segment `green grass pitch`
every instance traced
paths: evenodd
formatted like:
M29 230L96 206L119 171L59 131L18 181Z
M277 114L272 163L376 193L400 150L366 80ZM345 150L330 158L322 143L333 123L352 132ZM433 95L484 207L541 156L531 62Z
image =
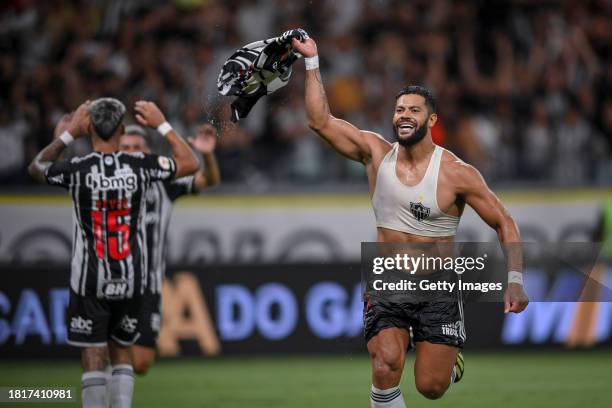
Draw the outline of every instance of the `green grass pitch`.
M137 378L133 407L228 407L264 407L268 408L281 407L369 407L370 369L367 355L350 356L249 357L241 358L159 360L148 375ZM488 408L519 407L584 407L595 408L612 407L612 350L584 351L481 353L470 353L468 349L464 354L466 359L466 373L462 382L453 386L441 400L428 401L416 392L412 375L413 353L409 355L402 382L402 390L408 407L484 407ZM78 389L80 374L78 361L46 362L0 362L0 386L70 386ZM0 403L0 407L16 406L29 407L78 406L78 403L10 404Z

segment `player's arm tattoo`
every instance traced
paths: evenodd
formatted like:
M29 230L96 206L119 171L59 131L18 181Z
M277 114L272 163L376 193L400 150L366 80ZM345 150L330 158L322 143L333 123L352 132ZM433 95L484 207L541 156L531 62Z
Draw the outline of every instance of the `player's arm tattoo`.
M54 161L58 159L60 155L66 146L61 139L56 139L41 151L39 153L33 160L29 166L28 169L29 174L37 181L43 183L45 182L45 171Z

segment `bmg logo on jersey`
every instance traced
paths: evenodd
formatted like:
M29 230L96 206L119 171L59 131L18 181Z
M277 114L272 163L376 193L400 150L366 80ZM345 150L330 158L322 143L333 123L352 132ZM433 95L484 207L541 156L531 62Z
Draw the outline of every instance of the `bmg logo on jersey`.
M120 325L121 329L128 333L134 333L137 327L138 322L138 318L131 318L127 315L125 315L121 321Z
M120 299L124 298L127 294L128 290L128 284L126 280L116 279L114 280L109 280L105 282L102 287L102 292L105 298L110 299Z
M138 182L137 177L132 171L128 172L123 170L115 172L115 175L111 177L107 177L103 174L99 173L88 173L86 177L86 184L88 188L95 190L100 190L104 191L111 190L118 190L123 189L134 193L138 187Z
M72 317L70 324L70 331L74 333L79 333L88 335L92 335L92 329L93 323L91 319L84 319L82 316Z

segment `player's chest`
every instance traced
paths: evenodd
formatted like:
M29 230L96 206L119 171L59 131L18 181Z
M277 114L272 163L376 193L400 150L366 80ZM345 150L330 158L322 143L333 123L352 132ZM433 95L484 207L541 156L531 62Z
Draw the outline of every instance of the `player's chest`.
M379 195L390 208L396 208L400 207L411 208L415 211L427 212L431 217L444 214L457 214L455 190L447 182L442 174L432 172L431 169L414 167L410 168L397 164L383 162L379 167L375 187Z

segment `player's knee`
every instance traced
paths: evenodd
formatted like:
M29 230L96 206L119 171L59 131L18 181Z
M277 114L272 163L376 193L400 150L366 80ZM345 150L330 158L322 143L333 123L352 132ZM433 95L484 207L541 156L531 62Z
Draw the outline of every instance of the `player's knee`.
M138 375L143 375L147 373L151 367L155 358L147 355L142 356L137 354L133 355L132 362L134 372Z
M437 399L443 396L447 389L449 384L445 381L441 381L436 379L433 377L418 378L418 376L415 381L417 390L425 397L432 400Z
M132 362L134 373L138 375L142 375L146 374L149 370L152 364L152 361L146 360L142 359L144 360L135 360Z
M388 377L401 374L403 365L401 352L388 349L387 350L383 350L376 353L372 356L373 360L373 373L376 378L388 378Z

